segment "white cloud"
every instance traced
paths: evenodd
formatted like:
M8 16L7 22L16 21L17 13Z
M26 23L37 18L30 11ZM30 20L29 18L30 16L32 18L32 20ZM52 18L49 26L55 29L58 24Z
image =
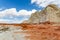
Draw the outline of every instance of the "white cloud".
M26 18L22 20L11 20L7 19L9 20L5 19L0 19L0 23L21 23L25 20L27 20L27 18Z
M50 4L55 4L60 5L60 0L31 0L32 5L34 3L38 5L39 6L45 7Z
M12 9L8 9L1 11L0 12L0 17L3 17L8 15L12 16L16 16L25 15L30 15L35 12L37 11L34 9L30 11L24 10L19 10L19 12L17 12L15 8L10 8Z
M33 9L32 11L22 10L21 9L18 13L18 15L30 15L38 10Z
M23 20L14 20L10 22L7 22L10 23L12 22L13 23L21 23L25 20L28 20L28 18L24 18Z
M0 12L0 18L3 17L7 16L8 15L16 15L16 13L17 13L15 8L10 8L12 9L8 9L1 11Z
M26 10L22 10L24 9L18 11L18 13L16 9L17 8L11 8L9 9L5 9L7 10L0 11L0 22L5 23L5 22L10 23L20 23L24 20L29 19L27 18L25 17L28 16L37 11L34 9L30 11ZM25 16L23 18L25 19L19 18L22 20L20 20L16 17L20 17L21 16ZM6 18L4 17L11 18L12 18L12 20L8 19L8 20L3 18ZM13 19L14 19L14 20L13 21Z

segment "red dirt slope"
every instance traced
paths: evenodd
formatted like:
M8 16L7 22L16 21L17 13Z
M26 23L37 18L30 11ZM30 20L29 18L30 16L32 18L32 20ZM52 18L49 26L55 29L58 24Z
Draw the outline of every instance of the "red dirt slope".
M60 24L56 26L56 24L49 24L45 23L47 24L25 24L20 26L23 26L23 30L29 30L25 33L32 35L30 36L25 36L31 40L60 40L60 25L59 27Z

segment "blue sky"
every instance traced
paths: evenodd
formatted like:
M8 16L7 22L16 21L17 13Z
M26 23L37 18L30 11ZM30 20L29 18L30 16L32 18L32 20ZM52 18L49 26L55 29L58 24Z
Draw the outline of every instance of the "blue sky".
M38 10L42 9L42 7L37 7L35 4L31 4L31 0L0 0L0 8L6 9L7 8L16 8L17 10L17 11L22 9L29 10L35 9Z
M24 21L24 20L28 20L32 13L36 13L34 12L39 11L41 10L48 5L52 3L52 4L56 4L60 6L60 0L0 0L0 22L5 23L20 23Z

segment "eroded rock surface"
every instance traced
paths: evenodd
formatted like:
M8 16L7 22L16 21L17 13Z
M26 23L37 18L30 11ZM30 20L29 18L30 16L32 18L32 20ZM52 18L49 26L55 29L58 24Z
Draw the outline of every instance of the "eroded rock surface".
M34 13L32 13L30 19L29 17L29 21L28 19L25 23L39 23L48 21L51 22L60 23L60 9L57 5L53 4L48 5L47 7L40 11L38 11Z

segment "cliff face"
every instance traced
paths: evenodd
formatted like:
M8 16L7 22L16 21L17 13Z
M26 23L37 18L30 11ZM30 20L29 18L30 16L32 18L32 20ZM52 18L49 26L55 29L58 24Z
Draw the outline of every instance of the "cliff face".
M60 8L57 7L57 5L51 4L46 7L46 8L39 12L39 11L36 12L31 14L31 16L28 21L25 22L29 23L36 23L45 22L50 21L48 22L60 23Z

